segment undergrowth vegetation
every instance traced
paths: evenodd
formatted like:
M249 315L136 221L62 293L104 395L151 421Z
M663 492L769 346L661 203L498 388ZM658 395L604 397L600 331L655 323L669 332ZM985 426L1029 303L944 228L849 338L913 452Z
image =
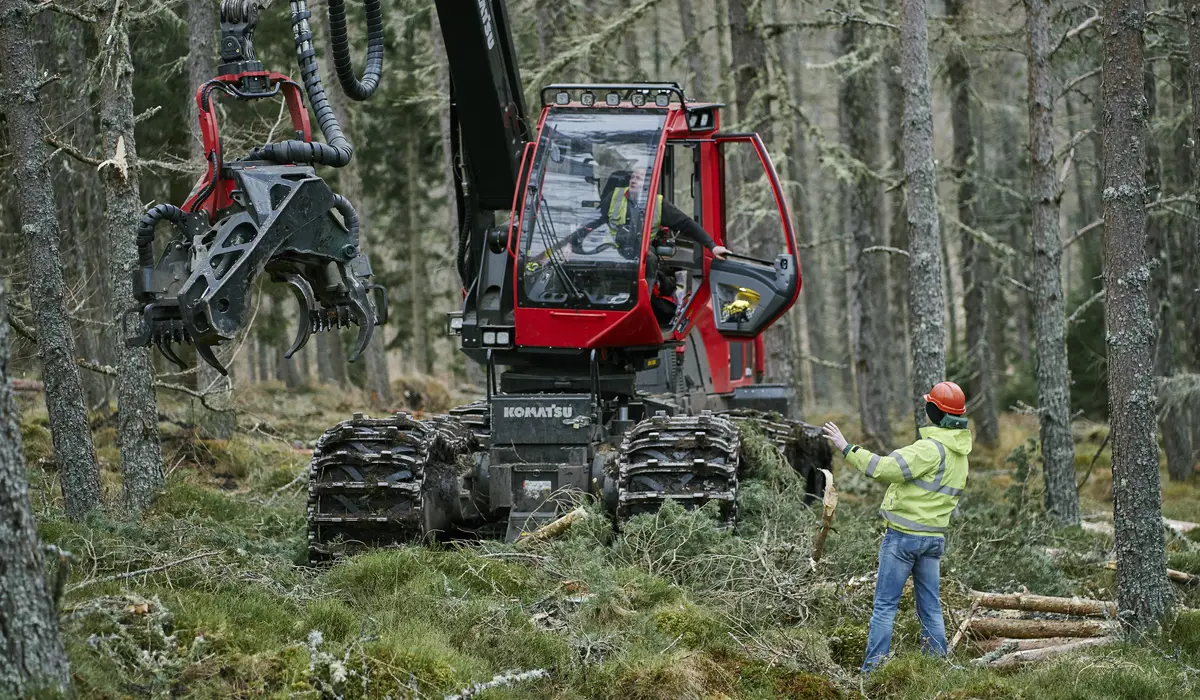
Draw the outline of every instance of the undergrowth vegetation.
M266 388L242 400L238 437L228 441L206 439L182 420L167 432L168 485L151 511L134 521L115 508L73 525L62 514L40 416L28 409L24 431L42 538L75 557L59 604L77 692L87 698L168 697L441 698L502 675L513 678L472 697L492 699L927 698L1182 698L1200 694L1200 613L1184 611L1159 634L1140 643L1093 649L1031 670L1001 675L970 663L980 653L964 643L949 662L921 657L911 592L903 598L894 644L898 658L868 678L858 676L871 609L876 551L882 533L875 511L883 489L837 461L834 475L841 499L824 558L814 569L809 558L821 504L806 505L802 485L763 437L748 429L744 435L746 468L736 531L719 528L712 512L668 506L655 516L638 516L617 529L596 504L563 537L529 545L484 542L380 549L316 570L303 565L306 448L322 429L343 416L345 399L317 391L285 394ZM1098 566L1110 555L1111 539L1079 529L1056 530L1043 518L1036 451L1016 451L1035 430L1023 417L1005 417L1004 444L994 453L973 455L971 485L954 522L943 566L943 598L951 631L966 610L968 589L1113 598L1113 572ZM1168 539L1172 567L1200 573L1200 542L1175 536ZM1101 511L1112 470L1098 462L1084 491L1088 511ZM1080 479L1103 436L1080 432ZM1196 486L1167 489L1168 511L1176 500L1196 500ZM116 501L116 457L104 465L111 503ZM1200 606L1200 593L1180 589L1181 607ZM100 431L101 455L113 450L110 434ZM1194 505L1178 505L1178 518Z

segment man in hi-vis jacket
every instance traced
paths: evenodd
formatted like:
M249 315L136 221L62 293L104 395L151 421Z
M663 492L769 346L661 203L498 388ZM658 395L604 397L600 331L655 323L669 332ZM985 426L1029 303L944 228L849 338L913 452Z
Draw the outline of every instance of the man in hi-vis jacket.
M890 484L879 512L888 527L880 549L877 581L863 672L869 672L882 663L890 651L893 626L901 594L910 575L913 580L917 612L922 626L922 647L925 652L944 657L947 651L944 622L939 597L940 559L944 551L944 532L966 484L972 436L967 427L965 395L954 382L940 382L925 396L926 412L933 425L920 428L921 439L884 457L848 443L835 423L825 423L824 434L838 448L849 463L869 477Z

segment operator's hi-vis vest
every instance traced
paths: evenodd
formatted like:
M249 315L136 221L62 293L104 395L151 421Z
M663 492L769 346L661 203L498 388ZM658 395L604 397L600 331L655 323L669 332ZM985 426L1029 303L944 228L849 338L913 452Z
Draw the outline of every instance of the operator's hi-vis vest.
M879 513L892 528L912 534L942 536L948 529L950 518L966 485L968 474L968 455L973 447L970 430L930 426L921 429L921 440L883 457L857 446L851 446L845 457L852 465L870 477L890 484Z
M610 225L618 226L625 225L628 216L629 202L627 195L629 191L629 187L616 187L613 191L607 214L608 221ZM656 231L661 227L663 195L658 194L651 231Z

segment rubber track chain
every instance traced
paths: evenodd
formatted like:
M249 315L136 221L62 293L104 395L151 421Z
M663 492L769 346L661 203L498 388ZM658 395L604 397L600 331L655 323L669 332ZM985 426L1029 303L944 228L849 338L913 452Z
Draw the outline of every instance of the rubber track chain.
M490 438L490 406L486 400L478 400L471 403L449 409L449 415L469 427L481 445L488 445Z
M638 514L657 512L668 499L677 501L687 508L696 508L710 501L718 501L723 520L731 524L736 520L740 434L732 421L706 411L697 416L669 416L660 411L653 417L641 421L625 434L618 457L618 520L624 520Z
M426 464L435 441L430 439L430 427L405 412L386 418L371 418L359 413L326 431L317 442L311 462L308 507L308 548L310 561L324 561L339 553L348 553L370 545L414 541L422 537L421 492Z

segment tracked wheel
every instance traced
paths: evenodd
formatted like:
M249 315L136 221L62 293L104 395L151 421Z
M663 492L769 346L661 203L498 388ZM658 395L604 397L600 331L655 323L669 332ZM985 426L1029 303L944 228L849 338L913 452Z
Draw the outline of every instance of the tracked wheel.
M370 418L360 413L326 431L318 441L311 464L307 516L309 561L314 563L363 550L367 547L420 541L426 534L427 475L436 474L435 482L452 469L459 456L477 448L471 430L453 418L441 416L422 422L404 412L385 418Z
M731 524L736 520L740 439L738 430L732 421L706 411L698 416L667 416L663 411L635 425L624 437L617 462L618 474L617 516L620 521L638 514L657 512L667 500L673 500L690 509L714 501L718 503L722 519Z

